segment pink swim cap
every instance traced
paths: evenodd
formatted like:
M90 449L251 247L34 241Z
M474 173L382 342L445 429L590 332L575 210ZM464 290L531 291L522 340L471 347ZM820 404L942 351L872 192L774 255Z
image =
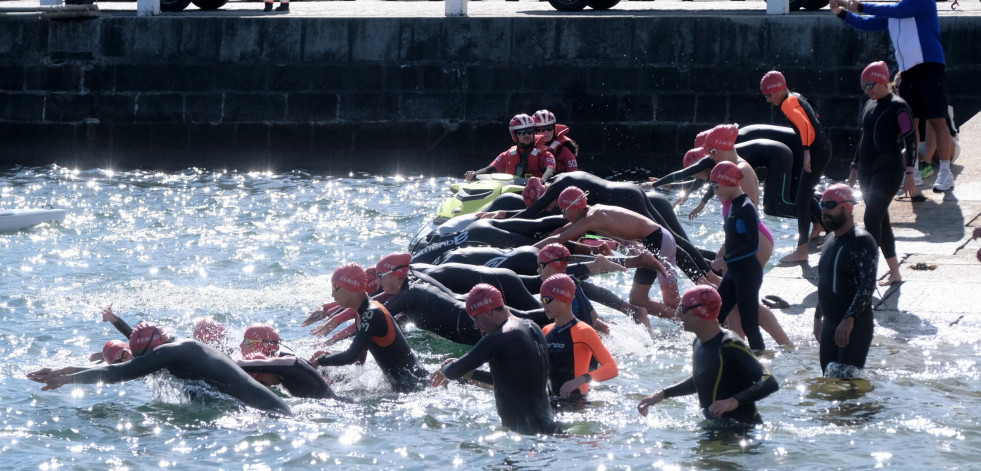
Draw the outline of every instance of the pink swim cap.
M539 177L530 177L522 192L522 196L527 207L530 206L540 198L545 191L545 187L542 181Z
M872 83L888 84L890 80L890 73L888 67L884 61L878 61L869 64L866 66L861 75L861 84Z
M373 293L379 289L377 273L375 267L370 267L365 269L366 281L366 292Z
M132 352L128 344L119 340L111 340L106 342L102 350L103 358L107 364L114 364L120 361L124 353L129 351L132 356Z
M359 264L353 263L348 263L336 269L332 275L332 285L353 292L365 292L367 285L367 277L363 269Z
M129 339L129 343L131 351L134 355L141 355L170 340L164 329L150 322L140 322L134 327Z
M737 187L744 176L743 171L735 163L728 161L724 161L716 164L712 170L710 176L710 180L722 186Z
M787 89L787 83L785 77L780 71L773 70L766 73L763 77L760 84L761 92L765 95L775 94Z
M401 253L391 253L381 258L376 264L375 269L379 278L391 274L403 279L407 277L409 270L409 264L413 255L403 252Z
M722 303L721 298L715 288L707 285L698 285L686 291L682 297L682 312L689 310L702 319L710 320L717 319Z
M570 186L560 193L558 202L558 206L562 211L570 208L575 209L585 208L588 203L585 192L576 186Z
M704 130L696 135L694 142L694 148L705 148L705 143L709 133L712 130Z
M716 149L726 151L733 150L738 134L738 124L720 124L710 131L706 140L705 148L710 149Z
M540 250L537 259L540 264L549 264L554 263L558 267L560 271L564 271L568 265L571 255L569 250L562 244L553 243L546 246Z
M251 353L257 351L267 356L275 356L279 349L280 337L273 327L266 325L253 325L246 329L241 346L244 353Z
M565 274L556 274L544 281L541 287L540 293L543 298L551 298L556 301L570 305L576 294L576 286L571 277Z
M685 168L689 167L693 165L706 156L705 149L701 147L696 147L686 152L683 159L683 165Z
M201 342L212 345L220 345L226 339L226 331L224 326L220 323L211 318L204 318L197 321L194 327L193 338Z
M482 283L473 287L468 294L466 301L466 308L469 316L473 318L504 306L503 298L500 292L492 285Z
M822 201L834 201L846 205L850 208L854 206L855 201L853 191L849 186L842 183L838 183L830 186L822 193Z

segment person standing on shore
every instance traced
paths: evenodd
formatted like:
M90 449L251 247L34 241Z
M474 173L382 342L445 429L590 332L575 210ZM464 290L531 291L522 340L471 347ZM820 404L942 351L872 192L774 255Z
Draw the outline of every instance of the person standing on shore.
M288 13L289 11L290 0L280 0L280 6L274 9L273 6L276 0L265 0L264 12L271 12L275 11Z
M831 0L830 9L834 14L850 25L864 31L879 31L888 30L895 50L895 56L902 78L899 85L899 94L913 110L917 126L920 119L927 119L925 142L927 153L931 155L936 147L940 161L940 170L933 187L934 193L953 190L954 179L950 169L951 157L953 153L953 141L948 126L948 87L945 66L946 62L940 35L940 28L936 2L932 0L903 0L896 3L867 3L857 0Z
M761 81L760 88L769 103L780 108L781 112L790 122L801 140L804 156L802 171L799 181L795 201L798 224L798 245L795 251L781 259L780 263L790 263L806 261L808 254L807 244L810 237L818 235L810 232L810 223L811 205L815 205L814 198L814 191L832 156L832 147L824 128L820 122L817 114L807 100L798 93L789 91L785 77L781 72L774 70L765 74Z
M852 212L855 202L851 188L843 184L834 184L824 191L821 202L823 222L828 231L832 231L834 236L823 248L818 267L818 304L815 314L813 332L820 345L820 364L825 376L846 379L858 376L858 371L864 367L873 336L874 321L871 304L877 272L878 248L873 237L867 232L855 226Z

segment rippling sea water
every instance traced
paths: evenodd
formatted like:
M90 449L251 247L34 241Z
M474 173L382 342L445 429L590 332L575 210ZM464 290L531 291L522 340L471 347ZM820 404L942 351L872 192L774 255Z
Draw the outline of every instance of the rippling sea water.
M707 435L698 425L700 414L694 397L664 401L644 419L635 410L641 397L690 374L690 336L670 321L654 320L657 332L652 339L619 314L600 307L601 314L616 324L606 342L620 366L620 377L594 386L587 410L558 416L570 433L546 438L502 432L491 392L458 385L406 395L392 393L375 365L330 369L336 391L357 399L355 406L315 400L287 399L296 417L274 418L240 408L227 397L199 395L190 402L176 383L163 377L109 385L83 385L44 392L24 374L42 367L86 365L88 355L119 334L101 319L100 309L109 304L126 320L153 319L179 336L190 336L194 318L210 315L230 326L230 339L238 339L249 324L268 321L279 329L286 345L305 358L319 347L302 322L311 310L329 300L329 276L334 267L349 260L371 266L381 255L403 249L447 194L448 178L352 176L338 177L302 173L241 173L192 169L173 173L86 171L49 167L0 171L0 208L51 206L70 209L65 221L0 236L0 469L319 469L323 468L658 469L814 469L894 467L908 469L975 469L980 455L978 339L878 329L867 371L873 390L860 390L821 380L810 316L777 315L797 347L774 349L762 359L781 382L781 390L759 404L766 425L745 436ZM468 349L410 328L409 341L430 368ZM698 245L714 248L723 240L717 207L686 226ZM785 221L766 218L779 241L774 260L788 252L795 230ZM630 279L625 275L603 275L599 283L626 295Z

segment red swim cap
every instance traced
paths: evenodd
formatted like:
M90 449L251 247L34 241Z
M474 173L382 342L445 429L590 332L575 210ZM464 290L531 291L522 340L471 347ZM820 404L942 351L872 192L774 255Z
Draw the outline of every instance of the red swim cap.
M377 273L375 267L370 267L365 270L366 280L366 292L373 293L379 289Z
M696 135L694 142L694 148L705 148L705 143L709 133L712 130L704 130Z
M761 92L765 95L775 94L787 89L787 83L785 77L780 71L773 70L766 73L763 77L760 84Z
M273 327L266 325L254 325L245 330L241 347L244 354L255 352L257 351L267 356L275 356L279 349L279 345L280 337Z
M855 202L853 191L849 186L842 183L838 183L828 187L822 194L822 201L835 201L844 205L847 205L852 208Z
M696 147L686 152L683 159L683 165L685 168L689 167L693 165L706 156L705 149L701 147Z
M543 298L548 297L556 301L570 305L576 294L576 286L571 277L565 274L555 274L544 281L541 287L540 293Z
M726 151L733 150L738 134L738 124L720 124L713 128L709 133L706 139L705 149L716 149Z
M580 209L586 207L588 202L587 203L586 192L575 186L571 186L560 192L558 203L558 207L563 210L571 208L574 209Z
M869 64L866 66L861 75L861 84L872 83L888 84L890 80L890 73L888 67L884 61L878 61Z
M735 163L728 161L724 161L716 164L712 170L710 176L710 180L722 186L737 187L744 176L743 171Z
M367 277L363 269L359 264L353 263L348 263L336 269L332 275L332 285L353 292L365 292L367 285Z
M571 255L569 250L562 244L553 243L546 246L540 250L537 259L539 263L549 264L552 263L556 264L560 271L564 271L568 265Z
M199 341L213 346L222 344L226 338L226 331L224 326L220 323L211 318L204 318L197 321L194 327L193 338Z
M689 310L698 317L709 320L717 319L722 303L721 298L715 288L707 285L698 285L686 291L682 297L682 312Z
M134 327L129 339L129 343L132 353L138 356L150 351L160 345L170 340L164 329L150 322L140 322Z
M407 277L409 269L409 264L413 255L406 253L391 253L381 258L377 263L375 267L378 278L391 274L403 279Z
M466 308L469 316L473 318L504 306L503 298L500 292L492 285L482 283L473 287L468 294L466 301Z
M111 340L106 342L102 350L103 358L107 364L114 364L121 360L124 353L129 351L132 356L132 352L128 344L119 340Z
M530 177L522 192L522 196L527 207L530 206L540 198L546 189L542 181L539 177Z

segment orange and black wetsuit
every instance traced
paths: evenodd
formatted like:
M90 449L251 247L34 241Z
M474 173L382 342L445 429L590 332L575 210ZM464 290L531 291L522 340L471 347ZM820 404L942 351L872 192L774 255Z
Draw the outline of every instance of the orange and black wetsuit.
M763 423L754 402L762 399L779 389L777 381L759 361L746 344L730 331L723 328L720 333L705 343L701 343L697 338L694 342L693 367L693 375L684 381L664 389L665 398L678 397L697 393L704 416L711 421L724 425L728 422L735 421L735 425L747 425ZM710 405L717 400L734 398L740 403L737 408L722 415L721 420L711 417L707 412Z
M583 375L589 375L591 381L605 381L618 375L617 364L595 331L585 323L576 319L557 328L554 323L544 327L543 331L548 349L550 368L550 388L553 396L558 396L562 385L568 381ZM585 396L589 390L588 381L570 395L570 399L574 400ZM591 361L595 358L600 366L593 371L589 371Z
M823 126L820 122L817 114L806 99L799 94L791 92L780 106L781 111L790 122L800 139L803 150L810 151L810 161L811 173L802 169L797 189L795 201L798 223L798 245L802 245L807 243L810 230L810 216L813 210L810 204L817 204L814 200L814 189L822 176L831 158L832 150L830 142Z
M358 309L359 315L356 319L358 329L348 349L340 353L322 356L317 359L317 364L321 366L335 366L353 364L366 349L372 356L395 391L400 392L422 390L428 382L427 373L408 344L402 331L397 325L388 310L379 304L372 305L367 298Z

